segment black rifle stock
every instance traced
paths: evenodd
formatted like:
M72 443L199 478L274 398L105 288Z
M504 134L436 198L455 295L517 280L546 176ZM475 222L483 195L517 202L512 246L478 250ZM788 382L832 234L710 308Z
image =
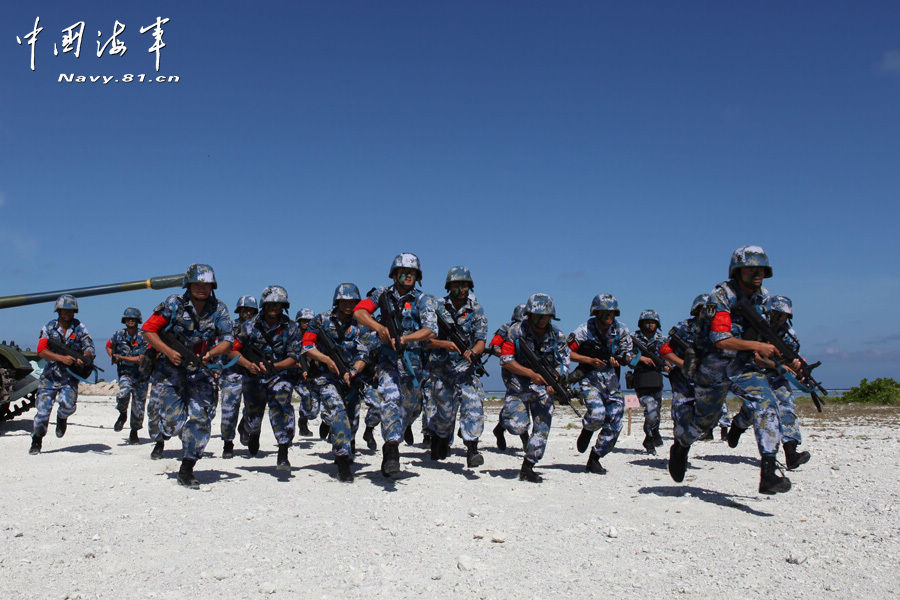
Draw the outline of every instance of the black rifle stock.
M525 365L533 370L544 379L545 382L554 390L554 394L557 400L562 404L566 404L570 406L577 416L582 416L576 408L571 404L571 400L574 396L562 383L556 373L552 366L547 364L546 360L540 358L530 346L523 339L520 343L516 344L517 350L521 354L524 359Z
M649 345L642 342L635 336L632 336L632 343L638 348L643 356L649 357L654 363L656 369L663 369L667 363L664 359L662 359L658 353L650 349Z
M700 362L695 348L689 344L675 332L674 327L669 333L669 340L673 342L678 349L684 354L682 371L688 379L693 379L699 367Z
M467 344L462 331L458 324L450 320L445 319L445 315L438 310L438 319L439 337L443 335L456 346L460 354L464 354L467 351L471 351L472 347ZM476 366L475 373L479 376L489 376L483 364L478 356L473 356L473 362Z
M56 340L48 338L48 344L47 348L54 353L82 360L84 364L80 366L74 364L66 367L70 372L80 379L84 380L95 371L104 371L93 363L95 357L78 353L68 346Z
M204 370L212 376L213 374L207 365L203 363L202 357L197 355L185 342L181 337L168 330L160 330L157 334L162 342L168 346L182 357L182 366L190 370Z
M621 367L623 364L627 364L621 356L613 356L606 345L600 345L593 341L588 341L579 345L577 352L585 356L602 360L608 364L611 358L615 358ZM567 383L575 383L588 375L595 367L581 364L569 374L566 379Z
M398 354L402 353L404 349L401 342L402 330L399 316L395 307L389 296L389 292L386 290L380 295L378 304L382 318L382 322L388 329L390 337L393 341L395 349Z
M322 349L323 353L333 360L339 372L339 377L343 383L344 375L349 373L351 377L351 385L361 390L363 386L363 382L358 377L354 376L352 366L347 364L340 347L327 331L323 330L317 334L317 343Z

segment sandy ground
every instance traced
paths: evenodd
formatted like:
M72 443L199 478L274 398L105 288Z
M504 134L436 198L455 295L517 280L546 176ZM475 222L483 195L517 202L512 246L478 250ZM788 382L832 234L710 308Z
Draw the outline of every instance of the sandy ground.
M202 490L186 490L175 483L181 444L170 441L163 460L149 460L150 445L128 446L111 427L116 415L112 398L82 397L63 440L53 436L54 412L41 456L27 456L33 412L0 426L1 475L0 570L4 598L282 598L471 597L476 598L619 597L639 598L684 597L889 598L900 590L899 410L831 407L823 417L804 410L801 423L813 461L791 473L792 492L772 497L757 494L758 466L753 435L745 435L736 451L719 441L695 444L685 484L674 484L665 470L671 423L664 421L665 453L652 457L641 451L641 418L636 412L630 437L622 433L617 450L604 459L605 477L583 473L586 458L573 448L579 428L568 408L558 407L546 455L538 469L545 479L539 486L516 480L522 457L517 439L506 453L496 451L490 429L496 421L496 405L489 410L484 467L467 470L459 442L449 462L431 463L423 446L401 446L404 475L390 482L379 474L380 456L364 451L356 459L354 485L337 483L327 444L315 438L301 438L291 450L291 477L278 477L273 436L266 423L260 456L222 460L217 418L207 457L196 466Z

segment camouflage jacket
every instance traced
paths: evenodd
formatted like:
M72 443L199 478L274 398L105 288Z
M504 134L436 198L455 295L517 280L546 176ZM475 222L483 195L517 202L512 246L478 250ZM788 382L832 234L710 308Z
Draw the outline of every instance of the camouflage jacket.
M551 325L547 333L538 338L528 325L527 320L513 324L508 331L508 336L503 344L502 354L500 358L501 365L507 365L514 360L523 366L530 367L520 354L519 345L528 344L539 358L544 358L563 377L568 372L570 352L565 337L560 330ZM510 374L506 382L509 389L516 392L521 392L528 388L532 382L527 378L519 375Z
M276 363L290 357L299 362L301 353L301 337L299 331L299 326L286 315L282 313L276 323L270 326L266 321L262 312L242 324L237 337L239 352L243 347L251 346L262 353L269 362ZM281 370L275 373L260 374L252 377L262 381L271 381L277 378L287 379L291 377L290 370Z
M342 357L348 366L352 367L357 360L365 360L369 350L364 346L362 340L363 328L359 326L351 316L347 326L342 326L334 311L319 313L311 321L307 330L302 337L302 354L319 346L318 337L323 331L327 333L340 349ZM317 385L324 385L337 379L335 375L323 367L317 370L316 377L314 381ZM322 347L318 349L324 353Z
M652 351L659 354L660 348L665 341L665 339L658 329L654 332L652 336L649 338L639 329L630 335L632 337ZM639 362L635 367L636 370L652 369L652 368ZM659 370L654 368L653 370Z
M479 340L486 341L488 323L482 307L478 301L470 294L465 304L457 310L448 296L436 301L436 308L438 319L443 318L456 323L463 332L463 338L471 349ZM428 364L430 370L447 370L459 373L474 371L476 365L468 362L459 353L441 349L431 349ZM444 335L439 339L447 339Z
M76 352L89 355L96 356L94 343L87 329L80 320L74 319L69 330L62 330L57 319L52 319L41 330L38 345L39 352L42 348L41 339L50 339L64 344ZM48 361L40 378L48 382L77 386L78 380L67 372L65 365L56 361Z
M716 314L710 325L709 338L716 352L720 357L729 359L729 374L735 374L749 370L757 370L761 369L754 363L754 352L745 351L737 352L715 348L717 342L733 337L742 338L745 324L739 315L731 312L734 306L743 294L735 280L728 280L717 285L710 295L716 306ZM770 295L766 287L762 287L748 298L750 302L762 316L766 317L765 309Z
M400 313L401 335L409 334L424 328L428 329L437 335L438 331L435 304L434 298L414 287L402 297L392 284L391 286L374 288L367 294L367 298L360 303L357 308L363 308L373 314L378 309L378 302L383 294L388 294L394 306L399 308ZM383 348L378 352L380 366L397 369L402 372L406 371L403 358L398 356L392 347L382 344ZM412 367L417 373L423 369L425 360L424 349L426 344L421 342L415 342L407 345L407 354Z
M568 336L567 341L571 349L579 353L579 347L588 342L593 342L599 347L608 349L611 355L620 357L630 366L636 366L640 353L634 349L629 329L616 318L605 333L597 325L597 321L595 317L582 324ZM608 366L598 371L611 373L617 371L612 367Z
M148 346L142 332L139 329L134 336L129 335L127 329L123 328L114 333L109 342L111 352L115 355L134 357L143 356ZM134 377L139 375L139 363L133 363L125 361L120 361L116 364L118 376L126 375Z

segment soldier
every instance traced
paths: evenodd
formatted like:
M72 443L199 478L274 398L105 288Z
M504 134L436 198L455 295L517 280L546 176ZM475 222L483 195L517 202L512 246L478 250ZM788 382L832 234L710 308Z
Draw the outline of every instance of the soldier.
M625 325L615 318L620 314L617 300L612 294L601 294L593 298L590 308L590 319L569 335L567 340L572 360L581 363L584 376L580 378L579 384L586 409L582 422L583 427L575 445L580 453L586 452L595 431L600 430L594 447L591 451L585 469L588 473L605 474L607 470L598 462L614 447L622 427L622 417L624 413L624 397L620 389L619 370L621 365L626 364L633 368L640 362L652 367L654 361L634 351L630 333Z
M361 299L357 286L352 283L342 283L334 290L332 311L314 316L303 338L303 355L324 364L327 370L310 381L311 392L323 400L323 415L326 411L331 417L330 435L339 482L352 482L354 478L350 466L355 448L354 440L359 417L360 389L352 381L367 364L361 358L365 352L361 340L362 330L352 317L353 311ZM326 335L330 338L345 365L350 366L350 371L342 375L334 359L324 351L319 349L322 345L320 338Z
M801 443L802 439L797 420L795 403L790 384L785 373L778 370L774 362L765 361L766 373L770 385L776 396L787 469L791 471L810 460L810 452L797 452L797 446ZM772 326L795 351L799 352L799 341L791 325L792 311L792 304L790 299L784 296L773 296L769 299L767 310ZM749 403L744 402L740 411L733 420L727 437L730 448L737 447L740 436L753 422L752 407Z
M150 378L158 404L160 436L150 458L161 458L165 439L180 435L183 448L183 457L177 480L180 485L194 489L199 489L199 482L192 471L208 443L217 401L217 387L214 377L207 364L213 359L231 351L233 339L232 324L226 305L217 299L214 292L217 286L213 269L208 264L191 264L186 272L183 285L188 290L182 295L171 295L154 309L153 315L141 326L145 337L159 355L154 362ZM162 340L160 335L163 331L172 336L198 357L204 366L198 367Z
M482 307L470 292L474 289L474 283L468 268L458 265L449 269L444 287L449 293L437 305L439 337L430 341L431 350L428 366L431 376L434 415L430 422L432 434L431 460L441 460L449 456L450 444L455 427L456 413L460 411L460 425L462 436L467 452L467 464L469 468L480 466L484 463L483 455L478 452L478 442L484 428L483 387L477 371L487 335L487 320ZM455 323L466 347L461 349L448 339L447 326L440 323Z
M227 459L234 458L234 440L243 391L244 379L244 371L234 366L224 369L221 375L221 417L220 430L223 441L223 449L222 458ZM237 338L243 325L259 312L257 300L251 295L243 295L237 301L235 313L238 317L233 326L233 335ZM242 421L240 428L246 446L249 441L246 431L246 422ZM238 352L232 352L230 356L232 360L238 357Z
M716 349L704 357L695 379L695 402L685 408L681 424L677 424L675 440L671 448L668 467L671 476L677 482L681 482L685 476L690 445L715 425L729 389L751 403L758 449L761 456L760 493L771 494L789 491L790 479L776 474L775 458L781 437L776 398L765 375L755 363L755 357L771 358L777 352L772 344L742 338L745 324L738 314L731 311L740 298L745 298L760 311L765 307L769 293L762 285L763 279L772 276L772 268L763 249L758 246L745 246L734 251L729 266L729 279L717 285L710 297L716 306L716 313L711 322L709 338Z
M129 400L131 401L130 422L131 431L128 440L128 444L138 444L138 431L142 429L148 388L148 378L139 371L139 366L147 348L147 343L142 333L137 329L143 319L139 309L130 307L125 309L121 321L126 327L115 333L106 345L106 351L111 360L117 367L119 393L116 404L119 416L114 425L114 431L123 430L128 413Z
M394 282L391 286L374 288L354 309L354 317L358 323L375 331L382 343L378 353L378 392L382 402L381 409L383 448L382 472L386 477L400 472L399 440L421 411L420 378L424 366L423 346L438 333L433 299L415 287L423 278L418 256L410 253L400 253L393 261L388 275ZM379 306L380 301L389 307L398 325L399 347L395 342L386 323L390 318ZM377 309L380 314L381 324L372 315Z
M47 431L50 415L54 402L58 401L56 429L56 436L62 438L66 432L67 420L76 410L79 379L69 367L79 367L92 360L95 355L94 343L85 326L73 316L78 312L78 304L75 296L64 294L57 299L54 310L59 317L50 321L42 328L37 346L37 355L48 363L42 372L36 397L37 412L34 419L32 442L29 453L33 455L41 453L42 440ZM49 340L63 344L76 353L83 355L84 359L57 353L48 349Z
M377 443L374 437L374 430L381 422L380 410L381 399L377 391L378 380L375 366L378 362L378 352L381 344L376 333L372 330L364 329L360 339L365 352L364 360L367 366L357 375L364 385L364 401L367 405L367 409L364 423L365 427L363 438L369 450L373 452L377 450Z
M636 366L633 372L634 383L633 387L644 410L644 421L643 428L645 435L642 445L649 454L656 455L656 447L664 445L659 431L663 384L662 371L651 359L649 365L642 361ZM656 310L648 310L641 311L638 322L638 331L632 334L637 343L642 345L657 354L664 339L659 331L660 325L659 315Z
M321 401L311 390L308 381L311 375L309 371L310 367L306 359L301 356L300 365L300 376L295 383L294 390L300 398L297 417L298 434L306 437L314 435L308 426L309 421L319 417ZM316 316L312 308L302 308L295 314L295 321L299 328L299 334L302 339L309 327L310 322ZM330 426L327 422L323 412L319 430L320 438L326 439Z
M510 321L506 323L496 330L492 339L486 349L486 353L498 356L501 354L503 341L507 338L509 329L512 325L525 319L525 303L516 305L513 311ZM497 424L492 431L496 439L497 448L502 451L506 450L507 445L503 423L504 416L501 408ZM520 435L523 451L527 449L528 440L530 436L527 429ZM506 387L509 383L509 379L511 376L507 370L501 368L501 379Z
M529 297L525 307L526 319L511 326L503 343L500 357L502 368L509 372L501 422L505 430L519 436L527 430L530 415L533 426L519 475L519 480L537 483L542 479L533 469L544 453L551 425L554 406L551 396L553 391L546 381L533 369L520 362L520 345L527 344L539 358L544 360L561 376L565 376L569 361L569 348L562 333L550 322L556 318L554 302L548 294L536 293Z
M261 312L243 323L235 342L235 349L242 354L237 363L248 372L244 384L245 399L244 404L245 427L248 437L248 451L251 457L258 453L263 414L268 404L270 423L279 448L276 463L277 470L289 472L291 467L288 458L288 450L294 435L295 420L291 401L293 386L286 371L298 364L301 350L301 338L298 327L285 312L290 306L286 289L277 285L270 285L263 290L260 300Z

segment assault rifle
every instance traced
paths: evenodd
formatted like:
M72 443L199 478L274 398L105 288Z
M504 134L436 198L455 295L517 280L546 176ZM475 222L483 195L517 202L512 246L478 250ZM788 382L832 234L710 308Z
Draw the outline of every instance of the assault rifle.
M561 381L554 368L544 359L538 356L532 348L524 340L516 344L517 349L521 354L524 359L525 366L530 368L543 378L546 383L553 389L555 398L562 404L566 404L570 406L577 416L582 417L578 410L571 404L571 400L574 396L562 383L566 380Z
M587 341L580 344L577 353L593 358L598 358L609 364L611 358L615 358L620 365L628 364L622 356L613 356L606 345L601 345L593 341ZM581 380L596 368L594 367L581 364L568 374L566 381L571 384Z
M79 359L84 363L80 366L74 363L66 368L67 372L82 381L87 382L87 377L91 375L94 371L103 371L103 369L94 365L94 357L89 355L80 354L68 346L54 339L48 338L47 349L54 353Z
M342 382L345 374L350 373L351 386L357 387L361 392L364 384L359 378L354 376L352 366L347 364L340 347L327 331L323 329L317 335L317 343L322 349L323 353L333 360L338 370L340 378Z
M674 326L669 333L669 339L683 354L683 365L681 369L685 376L689 379L693 379L700 365L700 360L694 347L690 345L682 338L677 334Z
M665 360L661 358L659 354L651 349L648 345L640 341L636 336L632 336L633 345L638 348L643 356L649 357L654 363L655 367L659 370L663 369L667 364Z
M272 360L268 359L264 352L252 344L247 344L241 348L240 352L246 360L257 365L261 363L266 367L266 375L272 375L277 371Z
M772 358L778 364L789 364L798 359L801 365L799 372L795 375L798 382L807 387L811 397L818 411L822 413L822 403L815 390L818 389L823 395L828 396L827 391L821 383L815 380L812 374L813 369L821 365L821 361L809 365L804 358L799 355L755 308L746 297L741 297L732 309L746 322L743 339L762 341L773 345L781 356L781 359Z
M185 342L181 337L168 330L161 330L156 333L162 342L168 346L182 357L182 365L188 370L205 370L209 375L214 376L211 370L214 366L204 364L201 356L198 356Z
M419 383L408 357L404 346L401 342L402 332L401 320L397 310L389 296L390 292L385 289L379 298L378 305L381 315L382 324L388 329L390 338L393 339L394 349L398 355L402 356L403 361L406 368L413 380L414 386L418 387Z
M437 311L439 336L449 340L454 344L462 356L467 351L473 350L467 343L464 337L463 332L459 325L451 319L449 320L445 318L446 315L440 311ZM473 362L476 366L475 371L476 375L481 376L489 376L482 363L479 356L473 356Z

